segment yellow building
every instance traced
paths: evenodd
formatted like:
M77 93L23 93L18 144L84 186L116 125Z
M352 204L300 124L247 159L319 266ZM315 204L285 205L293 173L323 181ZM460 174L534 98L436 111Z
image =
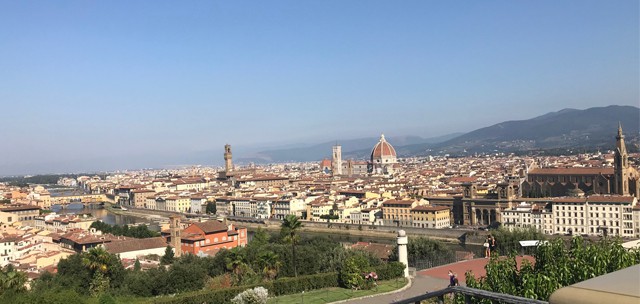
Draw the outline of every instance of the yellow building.
M410 211L412 219L413 227L422 228L433 228L440 229L449 227L451 222L450 209L444 206L417 206Z
M189 197L171 196L173 197L170 197L166 198L166 210L168 211L179 212L187 212L190 207L191 202Z
M384 225L391 226L411 226L412 219L411 218L411 209L417 206L417 202L412 200L386 200L382 205L383 221Z

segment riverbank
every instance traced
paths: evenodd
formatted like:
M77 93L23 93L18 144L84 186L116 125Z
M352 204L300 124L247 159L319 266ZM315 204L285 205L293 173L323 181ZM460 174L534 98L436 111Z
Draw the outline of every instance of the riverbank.
M406 227L378 226L320 222L302 221L302 228L299 230L303 233L318 234L326 234L368 238L369 239L382 239L389 242L397 237L397 230L405 230L410 237L416 237L420 236L452 243L463 243L471 245L482 245L486 233L481 232L453 229L437 229ZM170 216L174 215L187 216L186 214L175 212L130 208L126 211L116 208L112 204L104 203L105 209L114 214L126 216L138 217L160 222L167 221ZM262 223L247 221L228 220L227 221L239 227L245 227L250 231L254 231L258 229L264 229L269 231L276 232L280 230L281 221L275 220L267 220Z
M168 220L169 216L174 215L180 215L182 214L162 211L141 209L136 209L130 208L126 210L127 211L117 208L115 208L115 204L105 203L104 205L104 209L111 213L118 215L127 216L137 217L146 219L151 220L161 221Z

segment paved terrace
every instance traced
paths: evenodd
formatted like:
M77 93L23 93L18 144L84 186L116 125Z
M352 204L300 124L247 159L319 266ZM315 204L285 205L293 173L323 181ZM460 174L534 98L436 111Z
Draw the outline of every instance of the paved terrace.
M424 294L428 292L443 289L449 285L448 270L458 274L458 278L461 285L465 285L465 274L468 270L472 271L477 279L486 275L485 267L490 259L480 258L477 259L463 261L423 270L417 271L416 276L412 281L411 287L405 290L395 293L384 295L376 296L360 299L354 299L343 303L356 304L390 303ZM531 262L535 260L530 256L517 256L516 259L519 268L525 258Z

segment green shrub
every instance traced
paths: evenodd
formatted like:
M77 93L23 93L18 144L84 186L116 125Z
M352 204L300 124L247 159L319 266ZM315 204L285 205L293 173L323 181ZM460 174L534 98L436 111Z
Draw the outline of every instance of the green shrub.
M388 280L398 278L404 276L404 271L405 265L400 262L390 262L380 266L374 267L374 270L378 276L378 280Z

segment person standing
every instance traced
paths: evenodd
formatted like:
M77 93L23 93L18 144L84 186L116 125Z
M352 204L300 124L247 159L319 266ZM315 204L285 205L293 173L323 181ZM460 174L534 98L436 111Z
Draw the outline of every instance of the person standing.
M493 235L489 235L490 239L489 244L489 249L490 253L493 253L495 251L496 245L496 241L494 236Z
M454 274L450 269L448 273L449 279L449 285L446 287L450 287L455 286L455 279Z
M490 258L490 253L491 255L490 248L490 236L487 236L484 243L483 242L483 246L485 249L485 258Z

